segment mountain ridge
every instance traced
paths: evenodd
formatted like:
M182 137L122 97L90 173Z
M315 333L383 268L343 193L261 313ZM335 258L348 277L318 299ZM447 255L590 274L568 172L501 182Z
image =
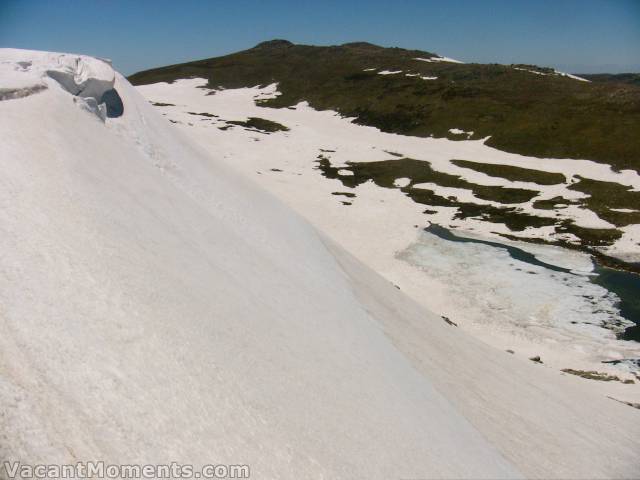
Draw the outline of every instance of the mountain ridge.
M236 88L278 83L282 96L264 102L264 106L287 107L307 100L313 108L335 110L359 123L379 128L383 131L405 135L460 139L450 129L471 132L470 139L485 139L488 145L509 152L538 157L587 159L610 164L617 169L640 169L640 88L634 85L598 82L583 82L543 67L525 68L521 65L454 63L449 59L427 51L381 47L365 42L354 42L336 46L320 46L299 45L280 39L261 43L250 49L228 55L147 70L128 76L134 85L197 77L208 78L210 88Z

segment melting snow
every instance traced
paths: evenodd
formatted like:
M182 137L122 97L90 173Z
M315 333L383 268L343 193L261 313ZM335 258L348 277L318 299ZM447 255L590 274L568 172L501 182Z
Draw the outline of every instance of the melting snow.
M451 133L455 135L467 135L467 139L468 138L472 137L474 132L472 131L468 131L468 132L457 128L454 128L447 130Z
M562 72L556 72L559 74L563 76L565 76L575 80L586 82L592 82L589 80L575 75Z
M465 63L448 57L441 56L437 56L435 57L427 58L423 58L417 57L413 59L415 60L427 62L443 62L458 63L460 64Z
M585 82L589 82L591 81L578 76L554 70L554 74L567 77L576 80ZM550 74L543 72L524 68L516 67L512 67L516 70L523 71L539 75L545 76L549 76Z
M438 77L436 76L423 76L417 73L413 74L406 74L407 77L418 77L422 79L423 80L437 80Z
M394 185L397 187L402 188L408 186L411 182L412 181L408 178L398 178L394 180Z

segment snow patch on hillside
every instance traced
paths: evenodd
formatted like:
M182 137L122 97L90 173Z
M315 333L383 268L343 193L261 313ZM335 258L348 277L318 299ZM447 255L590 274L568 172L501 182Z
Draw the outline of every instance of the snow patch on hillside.
M456 128L452 128L447 131L450 133L456 135L465 135L468 137L466 138L471 138L473 136L474 132L472 131L468 131L468 132L461 129Z
M550 74L545 73L540 71L534 70L518 67L514 67L515 70L517 70L535 74L538 75L547 76Z
M555 75L564 76L576 80L590 83L591 81L575 75L562 72L555 70L552 71L552 73L548 73L536 70L529 69L520 67L512 67L517 70L544 76Z
M585 82L591 83L591 81L587 79L571 74L562 72L556 70L556 73L562 76L565 76L572 79L580 81Z
M422 79L423 80L436 80L439 78L436 76L423 76L417 73L413 74L407 73L406 76L409 77L418 77Z
M460 64L465 63L448 57L442 56L434 56L436 57L425 58L417 57L413 59L419 61L435 63L442 62L456 63Z

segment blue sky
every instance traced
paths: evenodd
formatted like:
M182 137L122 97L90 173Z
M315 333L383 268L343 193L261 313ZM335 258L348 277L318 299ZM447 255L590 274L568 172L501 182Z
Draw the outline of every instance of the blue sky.
M0 0L0 46L83 53L110 58L118 69L127 74L146 68L221 55L248 48L264 40L282 37L297 43L328 45L362 40L382 45L428 50L465 61L507 63L530 63L558 68L568 72L640 71L640 0L414 0L378 1L290 0L274 1L227 0L223 1L167 0Z

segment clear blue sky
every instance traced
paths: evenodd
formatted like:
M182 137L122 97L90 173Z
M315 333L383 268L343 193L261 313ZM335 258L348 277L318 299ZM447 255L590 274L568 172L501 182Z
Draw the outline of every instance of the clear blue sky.
M221 55L248 48L264 40L283 37L296 43L327 45L363 40L382 45L428 50L465 61L507 63L530 63L558 68L568 72L640 71L640 0L407 0L385 1L283 0L279 1L241 0L208 1L184 0L84 0L0 0L0 46L84 53L113 59L116 68L127 74L150 67Z

